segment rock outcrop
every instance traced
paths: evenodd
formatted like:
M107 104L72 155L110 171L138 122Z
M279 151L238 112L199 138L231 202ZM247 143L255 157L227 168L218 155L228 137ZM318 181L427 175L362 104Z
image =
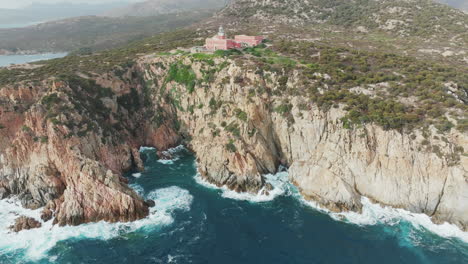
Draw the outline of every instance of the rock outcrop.
M457 146L468 147L468 136L454 129L442 138L435 137L427 140L427 133L437 135L436 131L422 131L404 132L393 130L385 130L376 125L370 124L354 129L344 129L341 119L346 113L342 106L323 111L300 95L274 94L284 85L291 88L302 86L300 72L292 72L287 83L280 84L280 75L272 72L261 72L248 62L217 59L207 64L187 57L150 57L140 60L139 66L145 73L145 79L153 81L150 89L159 95L169 93L176 100L171 108L168 104L168 99L152 98L158 111L180 121L180 134L186 139L188 147L196 153L200 172L205 179L219 186L225 185L236 191L257 193L264 185L263 173L275 173L280 164L289 167L291 180L300 190L304 196L333 211L361 210L361 197L366 196L379 203L429 215L436 222L449 221L466 230L468 226L468 202L463 193L468 189L468 157L456 153ZM217 72L208 81L196 86L193 92L187 90L187 85L176 82L167 82L167 70L177 64L190 65L198 79L204 79L214 67ZM281 110L285 105L287 112Z
M15 220L15 224L9 228L15 232L19 232L23 230L28 230L32 229L39 228L42 226L40 222L39 222L33 218L24 216L21 216Z
M432 216L435 222L449 221L466 230L468 226L468 199L464 194L468 188L468 157L458 154L457 146L468 147L468 136L453 129L442 138L428 137L432 132L415 129L412 133L384 129L372 123L353 129L344 128L341 118L346 114L341 104L329 109L322 109L295 90L305 86L300 70L292 69L287 73L259 68L248 56L234 60L218 57L206 60L184 55L152 56L143 57L134 65L121 71L118 77L115 73L91 77L67 77L47 80L39 84L24 84L16 87L10 86L1 88L0 123L4 128L0 130L0 196L18 195L26 208L45 207L42 216L45 221L53 217L56 224L73 225L102 220L111 221L132 221L146 216L153 202L144 200L128 187L122 173L132 168L143 168L138 152L140 146L152 146L162 151L183 143L196 154L200 172L203 178L214 184L242 192L258 193L265 185L264 174L275 173L280 165L289 167L292 182L297 185L303 195L334 211L361 210L361 197L366 196L380 203Z
M105 88L94 82L83 78L74 77L66 80L46 80L41 83L2 87L0 94L2 102L0 106L0 169L0 183L1 197L18 196L24 207L36 209L44 206L43 220L54 218L54 222L60 225L75 225L103 220L111 222L122 221L133 221L147 216L149 212L147 203L126 185L127 181L121 174L133 168L144 168L137 149L142 145L154 145L160 147L176 146L177 136L166 138L167 129L159 128L160 132L142 128L136 115L130 118L127 97L121 96L132 89L128 86L123 87L119 82L115 87ZM159 144L152 144L153 139L161 140ZM127 108L120 106L118 102L126 104ZM149 135L145 141L141 134ZM104 90L106 94L100 94Z

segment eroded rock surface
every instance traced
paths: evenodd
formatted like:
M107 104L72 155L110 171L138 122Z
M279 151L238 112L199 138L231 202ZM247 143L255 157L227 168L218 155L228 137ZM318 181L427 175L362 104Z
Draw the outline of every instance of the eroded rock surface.
M292 88L303 86L300 72L292 72L287 82L281 85L280 74L272 72L261 72L244 60L240 65L231 60L215 59L213 66L184 57L176 58L145 57L139 64L140 70L145 72L145 78L153 82L152 90L158 94L171 93L177 98L176 107L169 107L165 101L153 97L157 111L178 119L182 136L190 139L187 146L196 153L200 173L206 180L219 186L226 186L237 191L257 193L264 185L263 174L276 172L279 165L289 166L291 180L300 190L304 196L333 211L362 210L361 197L366 196L379 203L430 215L435 222L448 221L466 229L468 225L468 199L464 193L468 188L468 157L457 154L457 146L468 147L468 136L454 129L443 138L433 137L427 143L425 132L417 129L411 133L384 129L376 125L369 124L357 129L344 129L341 119L346 113L340 105L325 112L299 95L275 94L283 85ZM209 82L203 83L189 93L185 85L174 82L166 83L166 69L180 63L191 66L198 79L202 79L215 67L216 72ZM285 105L289 111L285 114L275 110ZM438 152L431 151L425 144L438 148ZM430 133L437 135L433 127Z
M21 216L15 220L15 224L9 228L15 232L19 232L23 230L28 230L32 229L39 228L42 226L40 222L39 222L33 218L24 216Z
M280 165L290 168L291 181L297 185L303 195L334 211L361 210L361 197L366 196L379 203L429 215L437 222L448 221L466 229L468 225L468 199L465 194L468 189L468 157L456 154L456 146L468 147L468 136L453 129L442 139L426 138L420 130L407 134L370 124L354 129L344 129L341 119L345 114L342 104L325 111L299 94L287 93L283 90L305 87L299 71L292 70L286 80L278 72L262 70L248 60L236 61L218 57L210 61L200 61L184 55L167 56L145 56L119 76L110 73L93 78L69 77L62 80L47 80L39 84L2 87L0 98L5 98L0 107L0 122L5 128L0 130L0 193L3 198L12 195L19 196L24 206L30 208L44 207L43 220L54 218L54 222L61 225L72 225L103 220L110 221L132 221L146 216L152 203L144 200L128 187L122 174L132 168L144 169L138 153L139 146L154 146L160 152L183 143L196 154L200 173L208 182L242 192L256 193L265 186L264 173L275 173ZM197 79L193 84L168 78L171 69L189 67ZM430 146L437 146L438 153L421 147L423 141Z

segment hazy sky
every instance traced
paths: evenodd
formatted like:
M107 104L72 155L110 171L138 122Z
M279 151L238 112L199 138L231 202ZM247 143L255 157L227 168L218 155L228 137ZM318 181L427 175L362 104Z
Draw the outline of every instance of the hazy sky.
M140 2L144 0L0 0L0 8L16 8L28 5L32 3L32 2L41 3L51 3L64 2L73 3L71 2L78 3L90 3L121 2Z

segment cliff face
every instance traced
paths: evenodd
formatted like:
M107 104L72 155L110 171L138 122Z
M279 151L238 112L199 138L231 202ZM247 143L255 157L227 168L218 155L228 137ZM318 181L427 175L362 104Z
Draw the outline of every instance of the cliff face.
M120 175L135 166L142 168L138 148L146 143L137 136L138 132L150 135L150 139L164 137L162 148L170 145L172 140L139 126L138 121L129 118L128 110L118 104L125 102L120 95L130 92L130 86L116 81L109 83L107 79L101 79L100 82L112 88L104 88L95 82L75 77L66 81L48 80L38 83L3 87L0 91L2 102L0 106L0 135L0 198L17 195L24 206L30 208L45 207L42 218L46 220L55 217L55 223L62 225L77 225L83 223L104 220L112 222L119 221L132 221L145 217L148 213L148 205L132 190L126 184L126 180Z
M351 129L344 128L341 118L347 114L339 104L327 110L321 109L299 92L298 87L305 87L303 73L296 68L286 72L261 69L247 56L233 60L219 57L208 58L185 55L153 55L140 58L132 67L100 76L70 76L38 83L3 87L0 91L2 102L0 109L0 196L19 195L24 206L34 208L45 206L44 218L55 217L55 223L73 225L100 220L113 221L131 221L148 215L148 204L126 185L122 173L133 167L143 167L137 151L140 146L153 146L161 151L184 142L196 154L200 172L205 179L219 186L225 185L237 191L255 193L265 186L263 174L276 172L279 165L289 166L291 180L306 198L314 200L333 211L361 210L361 195L380 203L430 215L435 222L449 221L466 230L468 226L468 199L464 194L468 188L468 158L456 152L458 146L468 147L468 136L453 129L442 137L431 137L436 132L415 129L412 133L384 130L377 125L369 124Z
M139 70L144 72L145 79L151 81L149 89L153 95L152 99L159 112L178 120L181 134L187 141L187 145L196 153L200 172L206 180L218 185L225 185L237 191L258 192L264 185L262 174L275 172L280 164L289 167L291 180L299 188L303 195L334 211L361 210L360 196L366 196L380 203L432 216L435 222L448 221L466 229L468 225L468 202L463 193L468 189L468 157L456 154L456 146L467 146L468 136L453 129L442 140L437 137L426 139L428 134L436 134L435 129L431 131L416 130L410 134L393 130L387 131L376 125L370 124L354 129L345 129L340 119L346 114L342 106L324 112L303 96L279 92L282 85L291 88L301 86L302 79L299 72L293 71L285 84L281 74L270 72L261 72L247 61L234 61L217 58L213 62L174 56L163 57L146 57L138 63ZM198 81L191 91L183 81L173 81L172 75L180 73L184 65L190 65Z

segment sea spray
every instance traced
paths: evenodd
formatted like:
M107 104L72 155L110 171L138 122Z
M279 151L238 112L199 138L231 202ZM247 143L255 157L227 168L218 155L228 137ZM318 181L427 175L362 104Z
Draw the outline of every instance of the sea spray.
M158 159L157 162L163 164L167 165L171 165L174 164L175 161L179 160L183 153L187 149L182 145L176 146L178 147L168 149L168 150L160 152L165 156L168 157L172 157L172 159Z
M273 189L268 191L264 187L256 194L241 192L237 192L232 190L225 186L219 187L215 185L208 182L202 178L200 174L197 174L195 177L196 182L208 188L222 190L222 197L237 200L241 200L253 202L266 202L274 200L277 197L284 194L289 192L288 173L283 171L275 174L269 174L264 176L267 183L271 184L273 187Z
M142 175L142 173L133 173L132 176L136 178L140 178Z
M327 214L337 221L342 221L361 226L382 224L383 225L393 226L401 224L404 222L410 223L415 229L419 230L424 229L445 238L458 238L468 244L468 232L463 232L460 228L455 225L447 223L439 224L435 224L427 214L413 213L403 209L395 208L390 207L371 202L368 198L363 196L361 199L362 206L363 205L361 213L351 211L338 213L332 212L327 209L320 206L315 202L307 200L300 195L298 191L293 191L293 195L305 205Z
M271 184L274 188L269 195L265 195L262 189L258 194L240 193L234 191L225 186L219 187L206 181L198 173L195 177L196 182L208 188L222 190L221 196L229 199L244 200L252 202L266 202L274 200L277 197L283 195L288 196L292 196L300 201L305 205L321 212L328 214L332 219L361 226L382 224L392 226L406 222L410 223L415 229L419 230L424 229L445 238L457 238L468 244L468 232L464 232L455 225L447 223L440 224L436 224L431 221L430 217L424 214L420 214L412 213L406 210L383 206L373 203L366 197L362 197L361 200L363 207L362 213L352 212L353 211L338 213L332 212L327 209L320 206L314 201L307 200L301 195L297 189L288 179L288 172L280 170L277 174L271 174L265 175L266 182ZM413 234L412 242L419 239Z
M175 161L179 160L181 156L183 156L187 150L183 145L179 145L179 146L172 148L169 149L165 151L162 151L161 154L166 157L171 157L171 159L165 159L157 158L157 162L166 165L173 165ZM152 147L140 147L140 152L148 158L150 158L151 155L155 155L156 153L156 149Z
M56 225L52 225L53 220L46 222L41 221L43 227L36 229L26 230L16 233L10 231L9 228L20 214L40 220L40 215L41 209L33 210L26 209L22 207L19 201L13 199L5 200L0 200L0 237L0 255L20 255L29 260L34 261L47 257L47 252L55 246L60 241L71 239L92 239L107 240L133 232L140 230L145 230L157 228L166 225L172 224L174 220L172 215L175 210L180 210L189 211L193 198L188 191L176 186L151 191L145 198L152 199L156 201L156 206L150 209L150 213L148 217L131 223L108 223L103 221L96 223L85 224L78 226L70 226L60 227ZM138 193L143 194L143 188L136 184L131 185Z

